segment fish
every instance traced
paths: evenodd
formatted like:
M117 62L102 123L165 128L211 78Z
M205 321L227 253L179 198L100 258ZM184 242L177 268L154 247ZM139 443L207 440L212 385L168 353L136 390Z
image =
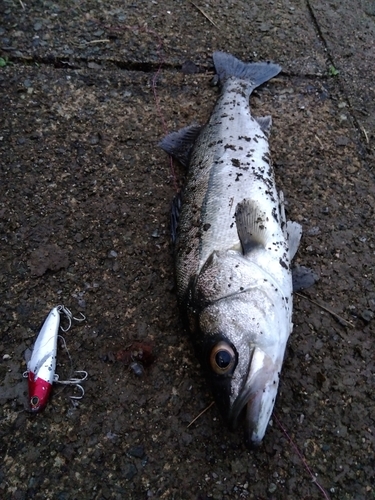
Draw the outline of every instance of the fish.
M178 301L189 328L198 358L205 371L217 406L229 428L234 429L245 418L245 442L252 447L259 446L263 439L275 404L287 341L292 330L293 282L296 290L302 281L305 288L315 282L316 274L301 265L293 279L291 262L298 249L302 233L301 224L286 219L283 191L277 190L268 142L272 123L271 116L255 117L251 114L249 99L254 89L279 74L281 67L271 62L246 63L225 52L214 52L213 59L221 90L220 95L207 124L203 126L194 124L165 136L158 145L187 168L187 178L182 192L173 203L171 220L172 238L175 244L175 265Z
M30 410L33 414L39 412L44 409L49 399L55 377L58 335L60 324L60 314L61 306L55 306L49 313L43 324L35 342L30 359L27 364L27 372Z

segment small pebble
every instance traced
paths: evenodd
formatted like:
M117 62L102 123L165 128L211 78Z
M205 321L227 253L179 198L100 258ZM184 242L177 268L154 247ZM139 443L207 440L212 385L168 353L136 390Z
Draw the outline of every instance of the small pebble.
M131 463L127 463L122 469L122 473L124 478L129 481L134 478L134 477L137 473L138 472L136 467Z
M350 141L347 137L341 136L336 138L336 146L346 146L348 145Z
M318 226L314 226L307 230L307 234L311 236L315 236L319 234L321 233L319 232L321 232L319 227Z
M91 136L89 140L90 144L93 145L97 145L99 143L99 139L100 140L98 135L97 134L92 136Z
M4 354L2 359L5 361L6 360L10 360L11 358L12 357L8 354Z
M362 319L367 322L370 322L374 317L374 313L370 310L364 310L361 314Z
M144 369L142 365L140 363L136 362L132 362L130 365L130 367L134 374L138 377L142 377L144 374Z
M270 493L274 493L276 491L277 487L275 483L270 483L268 490Z
M185 61L182 66L182 72L185 74L192 74L199 73L199 67L195 65L195 63L191 61Z
M139 445L140 446L135 446L130 448L127 452L127 454L133 457L138 458L143 458L145 455L145 451L143 446Z

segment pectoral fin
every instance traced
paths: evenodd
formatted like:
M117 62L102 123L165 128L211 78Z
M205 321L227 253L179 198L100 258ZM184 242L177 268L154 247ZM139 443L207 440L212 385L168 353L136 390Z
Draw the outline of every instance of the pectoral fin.
M303 266L296 265L292 270L292 276L293 290L294 292L302 290L311 287L319 278L317 274L311 269Z
M267 228L268 223L268 219L265 212L261 208L257 202L249 199L245 199L241 202L237 204L235 216L238 235L239 237L244 255L249 253L259 246L266 247L267 243L273 236Z

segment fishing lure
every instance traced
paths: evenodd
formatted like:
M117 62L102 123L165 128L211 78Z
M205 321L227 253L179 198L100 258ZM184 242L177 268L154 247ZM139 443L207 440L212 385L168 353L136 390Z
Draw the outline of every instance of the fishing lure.
M52 309L45 320L34 345L31 357L27 364L27 370L24 375L28 380L30 412L36 413L42 410L47 404L52 388L53 383L76 385L82 392L82 396L71 396L72 399L81 399L84 394L84 389L78 384L87 378L87 372L81 371L76 373L83 374L82 378L75 378L65 381L60 381L58 375L54 373L56 368L57 342L60 327L65 332L70 329L72 318L82 322L86 318L73 318L72 314L66 307L59 305ZM60 325L60 318L61 314L65 314L69 321L69 326L65 329Z

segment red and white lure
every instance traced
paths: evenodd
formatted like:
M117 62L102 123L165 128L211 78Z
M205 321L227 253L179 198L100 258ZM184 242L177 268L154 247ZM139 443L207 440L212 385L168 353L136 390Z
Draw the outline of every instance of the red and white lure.
M80 384L87 378L87 372L83 371L75 372L82 374L82 378L72 378L66 381L60 381L58 375L54 373L56 368L57 342L60 327L65 332L70 329L72 319L79 321L83 321L86 317L78 318L74 318L71 312L66 307L59 305L52 309L45 320L36 340L30 359L27 364L27 370L23 376L28 379L29 399L30 411L34 413L41 411L47 404L51 391L53 383L57 383L77 386L82 392L81 396L71 396L71 399L81 399L85 392ZM69 321L69 326L65 329L60 326L60 314L65 314Z

